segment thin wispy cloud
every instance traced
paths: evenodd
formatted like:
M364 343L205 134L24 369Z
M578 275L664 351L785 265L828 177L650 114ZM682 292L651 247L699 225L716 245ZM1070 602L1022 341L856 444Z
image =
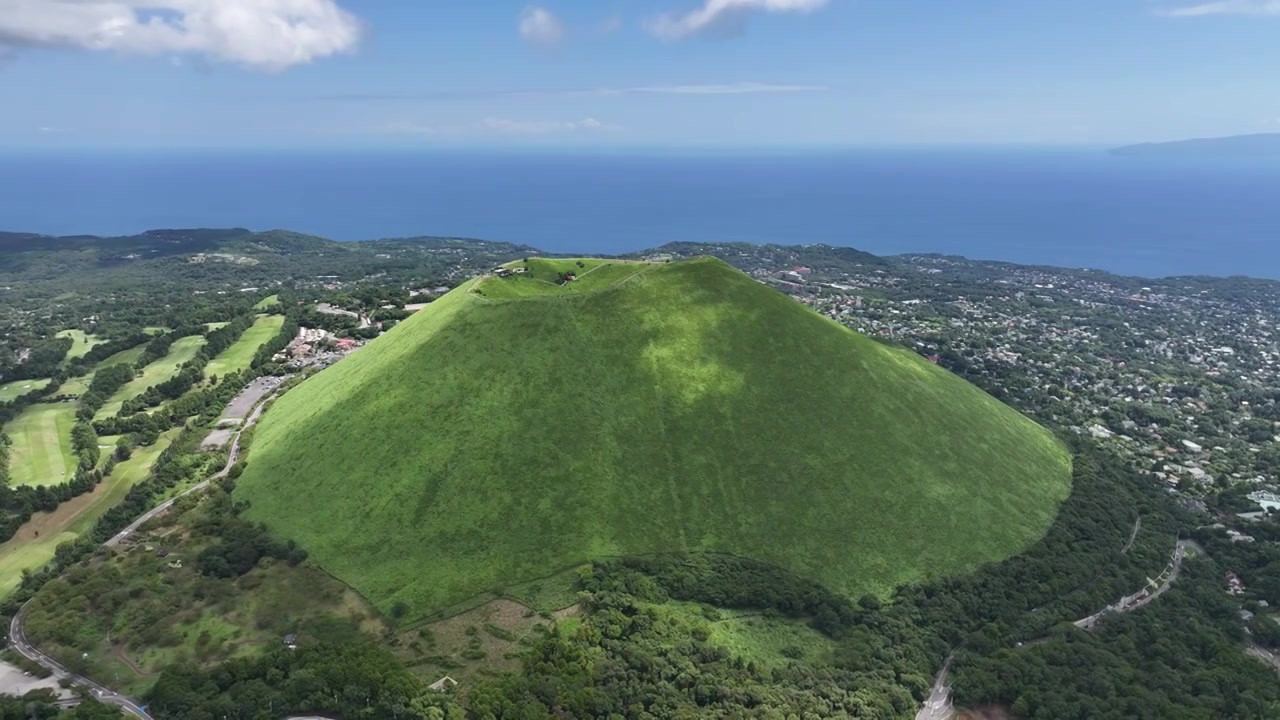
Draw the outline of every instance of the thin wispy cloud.
M411 93L372 94L359 93L319 95L297 99L316 101L402 101L425 100L441 101L492 98L525 98L664 95L687 96L709 96L820 93L830 90L826 85L746 82L716 84L691 84L588 88L551 88L520 90L446 90Z
M534 136L587 134L621 130L619 126L603 122L593 117L570 120L542 119L515 119L503 117L488 117L472 123L448 125L433 125L410 120L396 120L374 128L373 134L422 138L449 138L502 135L511 136Z
M556 120L518 120L491 117L483 120L478 124L480 129L501 134L516 135L539 135L603 131L617 128L590 117L579 120L562 121Z
M530 6L522 12L518 26L520 35L525 41L533 45L546 48L560 45L567 38L567 33L563 24L553 13L544 7L536 6Z
M0 0L0 50L23 48L70 48L158 56L186 54L268 70L280 70L355 49L362 38L362 23L332 0Z
M767 13L808 13L822 9L828 4L828 0L703 0L703 6L683 13L671 12L653 17L645 23L646 29L655 36L668 40L678 40L712 31L740 27L748 15L754 12Z
M618 90L600 90L598 94L645 94L668 95L739 95L813 93L829 90L826 86L816 85L752 83L734 83L730 84L707 84L637 87Z
M1185 18L1221 15L1274 16L1280 16L1280 0L1218 0L1213 2L1169 8L1157 11L1160 15Z

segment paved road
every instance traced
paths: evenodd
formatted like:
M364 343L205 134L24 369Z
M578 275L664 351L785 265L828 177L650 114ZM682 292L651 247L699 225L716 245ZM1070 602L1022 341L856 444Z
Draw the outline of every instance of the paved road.
M1263 648L1252 642L1246 648L1246 653L1254 657L1258 658L1271 665L1278 670L1280 670L1280 658L1274 653Z
M57 679L68 679L75 685L89 689L92 695L101 702L119 707L128 714L146 720L153 720L145 708L135 699L117 693L85 677L72 672L50 657L42 653L27 641L23 624L23 618L28 606L24 605L12 619L9 632L9 645L20 654L50 670Z
M164 502L140 516L128 526L103 544L108 547L116 546L148 521L168 511L178 499L200 491L206 488L212 481L225 478L239 458L241 431L237 431L232 442L227 461L222 470L206 480L201 482L176 496ZM265 407L266 402L259 404L245 422L244 428L252 427Z
M1076 626L1086 630L1091 629L1104 617L1109 614L1130 612L1145 606L1166 592L1178 578L1187 548L1203 553L1203 548L1193 540L1177 540L1170 564L1161 575L1167 575L1162 583L1153 591L1141 590L1134 594L1123 598L1117 603L1109 606L1095 614L1073 622Z
M916 720L950 720L954 715L954 709L950 698L951 690L950 685L947 684L952 658L948 658L943 667L936 678L930 694L916 715Z
M26 637L22 621L31 601L27 602L12 619L9 632L9 645L18 653L50 670L59 679L67 678L75 685L89 689L94 697L103 703L116 706L132 716L146 720L154 720L137 699L119 694L83 676L73 673L51 657L46 655L30 644ZM241 433L237 431L225 465L218 473L175 497L146 512L118 534L103 544L108 547L117 545L146 522L168 510L177 499L204 489L214 480L226 477L239 458ZM243 425L244 430L254 425L266 406L266 401L260 403Z

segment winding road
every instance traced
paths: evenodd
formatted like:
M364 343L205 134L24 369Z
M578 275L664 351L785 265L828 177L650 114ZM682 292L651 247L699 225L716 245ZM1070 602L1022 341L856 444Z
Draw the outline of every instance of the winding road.
M1145 606L1166 592L1178 578L1188 548L1203 554L1203 548L1193 540L1177 540L1170 565L1160 574L1165 577L1154 590L1150 591L1145 588L1132 595L1122 598L1117 602L1092 615L1073 622L1076 626L1087 630L1091 629L1103 618L1109 614L1131 612Z
M129 715L146 720L154 720L138 699L119 694L88 678L71 671L54 659L37 649L27 640L23 623L25 614L32 600L28 600L13 617L9 630L9 645L19 654L51 671L59 680L66 679L77 686L89 689L94 698L103 703L117 706ZM104 543L105 547L115 547L148 521L162 514L172 507L176 500L205 489L212 482L226 477L239 458L241 434L254 425L274 394L260 402L235 435L224 467L216 474L139 516L135 521Z

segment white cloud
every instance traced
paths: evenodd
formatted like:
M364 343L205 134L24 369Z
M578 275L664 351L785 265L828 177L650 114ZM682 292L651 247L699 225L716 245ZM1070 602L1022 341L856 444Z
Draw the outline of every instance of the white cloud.
M376 128L376 134L401 136L412 136L421 137L434 136L442 134L441 129L435 126L413 121L403 120L396 120Z
M479 124L480 129L501 134L522 135L541 135L559 133L593 132L617 128L590 117L580 120L565 121L551 120L516 120L490 117L482 120Z
M146 55L197 54L216 60L276 71L354 49L362 37L361 23L332 0L0 0L0 47L46 47L103 50Z
M1218 0L1218 1L1167 9L1158 12L1160 14L1171 17L1199 17L1215 15L1250 15L1255 16L1280 15L1280 0Z
M530 6L523 11L519 24L519 31L521 36L526 42L543 47L552 47L558 45L564 41L567 35L565 28L556 16L544 7L536 6Z
M829 0L704 0L703 7L684 13L666 13L650 19L645 26L653 34L663 39L678 40L740 20L748 13L755 11L768 13L813 12L826 6Z

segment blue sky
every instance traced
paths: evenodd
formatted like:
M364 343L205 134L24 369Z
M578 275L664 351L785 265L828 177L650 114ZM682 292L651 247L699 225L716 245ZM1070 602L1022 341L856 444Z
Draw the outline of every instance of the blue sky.
M497 147L768 146L1008 143L1099 144L1280 130L1280 0L542 0L538 2L409 0L0 0L0 147Z

